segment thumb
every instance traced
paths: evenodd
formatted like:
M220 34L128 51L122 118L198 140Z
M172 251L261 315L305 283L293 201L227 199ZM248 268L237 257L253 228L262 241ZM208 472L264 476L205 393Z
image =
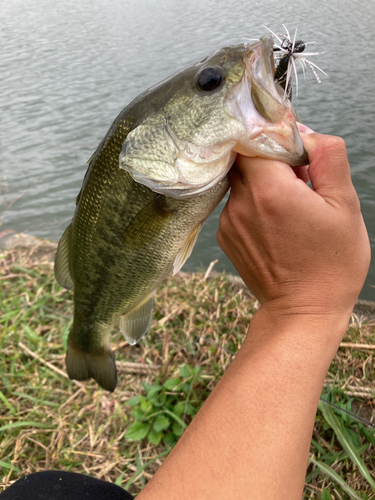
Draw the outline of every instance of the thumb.
M339 137L317 134L307 134L301 133L301 137L309 156L310 162L308 172L314 190L320 195L327 200L355 196L355 191L351 180L350 167L347 155L346 146L344 140Z

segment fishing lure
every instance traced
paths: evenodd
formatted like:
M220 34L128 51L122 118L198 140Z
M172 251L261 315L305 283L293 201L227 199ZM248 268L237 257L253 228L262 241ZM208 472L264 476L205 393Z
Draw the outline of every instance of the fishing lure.
M270 31L275 38L280 44L274 43L274 57L277 64L274 78L281 86L284 90L284 99L291 100L292 94L292 75L294 72L296 84L296 95L298 95L298 81L296 61L300 63L305 78L306 80L306 70L309 69L314 75L319 84L321 81L315 69L320 71L327 76L323 70L315 64L308 60L306 56L321 55L325 52L304 52L307 45L313 45L317 42L305 42L301 40L296 41L297 31L296 28L293 41L287 29L283 24L286 34L277 34L263 25L263 27Z

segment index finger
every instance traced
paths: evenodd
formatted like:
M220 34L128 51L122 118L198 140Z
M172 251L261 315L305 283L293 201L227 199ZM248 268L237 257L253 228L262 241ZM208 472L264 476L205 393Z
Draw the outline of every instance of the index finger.
M313 189L319 194L325 198L339 196L339 197L356 195L351 178L350 167L347 155L346 145L343 139L339 137L319 134L307 134L301 133L301 137L310 159L309 174Z
M285 170L287 176L292 175L302 180L306 183L309 182L308 166L295 167L291 167L285 163L277 160L261 158L262 157L246 157L239 154L237 156L236 162L230 173L230 178L232 175L240 175L244 184L254 181L254 175L269 175L271 180L274 174L276 176L280 173L275 170ZM236 167L238 171L237 174L235 174ZM256 172L253 172L255 168Z

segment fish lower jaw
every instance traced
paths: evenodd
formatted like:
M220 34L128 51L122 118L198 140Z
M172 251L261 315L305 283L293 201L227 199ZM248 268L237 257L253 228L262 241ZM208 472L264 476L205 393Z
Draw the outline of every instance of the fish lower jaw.
M247 157L259 157L271 160L281 161L291 166L301 166L307 164L307 155L303 148L303 144L301 150L290 140L286 147L282 144L280 144L279 137L262 133L257 136L257 137L247 141L239 141L235 146L233 151Z

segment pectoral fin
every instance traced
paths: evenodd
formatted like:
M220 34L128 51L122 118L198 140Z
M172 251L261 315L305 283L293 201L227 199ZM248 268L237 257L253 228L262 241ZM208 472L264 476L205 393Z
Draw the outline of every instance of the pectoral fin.
M55 265L54 267L55 277L58 283L63 287L69 289L73 288L74 286L73 280L70 272L69 265L69 249L70 243L71 223L66 229L61 238L59 242L55 258Z
M174 262L173 267L173 275L180 271L186 261L190 256L196 243L199 233L203 226L204 222L202 222L194 229L185 242L183 246L177 255Z
M123 235L123 243L127 245L128 248L139 248L144 245L149 245L151 241L158 237L170 219L174 212L167 206L164 195L156 195L155 199L150 202L141 210L137 214L126 228Z
M149 328L151 322L154 305L154 294L152 294L140 305L137 308L126 314L121 316L120 321L120 330L129 344L134 345L143 337Z

